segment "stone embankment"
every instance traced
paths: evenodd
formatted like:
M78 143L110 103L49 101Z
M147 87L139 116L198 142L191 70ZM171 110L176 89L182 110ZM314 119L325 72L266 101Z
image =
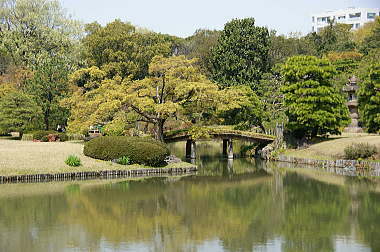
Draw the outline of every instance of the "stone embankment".
M280 155L273 160L277 161L298 164L315 166L325 168L339 168L342 172L350 174L350 173L354 173L357 171L370 171L370 174L374 176L380 176L380 162L363 161L353 160L321 160L302 158L292 157L290 156Z
M94 179L99 178L101 179L137 177L153 177L158 176L177 175L194 174L197 170L196 165L188 167L182 168L147 168L124 170L98 171L77 172L52 174L38 174L24 175L4 176L0 176L0 184L9 183L26 183L45 182L56 181L79 180Z

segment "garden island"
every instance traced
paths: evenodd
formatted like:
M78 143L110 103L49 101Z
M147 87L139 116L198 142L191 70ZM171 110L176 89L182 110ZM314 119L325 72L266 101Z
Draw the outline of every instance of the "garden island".
M0 234L0 248L10 251L108 250L113 251L253 251L257 250L280 251L380 251L380 41L380 17L375 13L373 21L356 28L330 19L325 27L305 35L293 33L285 37L264 26L259 26L254 18L237 18L228 21L221 30L198 29L192 36L184 38L152 31L119 19L104 24L80 22L68 14L57 0L0 0Z

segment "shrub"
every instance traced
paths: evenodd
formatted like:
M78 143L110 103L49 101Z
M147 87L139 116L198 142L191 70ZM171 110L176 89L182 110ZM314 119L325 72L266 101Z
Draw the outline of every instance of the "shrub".
M85 136L82 134L66 134L68 138L68 141L73 141L84 140Z
M58 137L61 142L65 142L68 141L68 135L65 133L58 133Z
M22 139L20 140L25 141L33 141L33 134L23 134L22 137Z
M125 156L122 157L116 160L117 163L123 165L128 165L130 164L130 160L129 157Z
M170 153L166 145L151 138L135 137L129 137L123 136L119 137L113 136L104 136L93 139L86 143L84 147L84 154L90 157L103 160L111 160L118 159L124 156L129 157L129 163L131 164L135 163L144 165L157 167L158 166L162 166L166 164L164 160Z
M39 140L43 141L42 138L49 135L50 134L56 134L58 133L54 131L38 130L40 131L35 131L30 133L33 134L33 139L35 140Z
M361 158L368 158L376 154L377 153L377 149L375 145L371 145L367 143L355 143L351 145L346 147L344 150L345 156L346 159L355 160Z
M43 142L49 142L49 138L48 135L44 135L46 136L42 136L41 139L37 139Z
M66 164L73 167L76 167L81 165L81 161L80 158L74 155L70 155L65 161Z

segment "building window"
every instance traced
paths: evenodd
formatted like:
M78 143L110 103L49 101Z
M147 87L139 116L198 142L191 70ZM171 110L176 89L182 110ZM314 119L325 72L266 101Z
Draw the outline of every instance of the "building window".
M312 32L315 32L315 29L313 25L312 28Z
M376 13L367 13L367 18L370 19L374 19L376 17Z
M344 20L346 17L347 16L338 16L338 20Z
M355 23L355 28L359 28L360 26L360 24L358 22L356 25Z
M312 18L312 21L314 24L315 20L314 15Z
M361 17L361 13L359 12L360 13L349 14L349 18L360 18Z

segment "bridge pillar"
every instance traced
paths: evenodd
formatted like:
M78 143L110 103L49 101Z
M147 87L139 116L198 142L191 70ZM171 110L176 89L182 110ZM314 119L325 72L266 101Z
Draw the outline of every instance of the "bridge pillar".
M233 144L232 139L223 139L223 154L225 157L226 155L228 159L233 159L234 156L233 151Z
M186 158L191 159L196 159L196 142L192 140L187 140L186 145Z
M227 145L228 139L223 139L223 149L222 154L223 156L227 156Z

